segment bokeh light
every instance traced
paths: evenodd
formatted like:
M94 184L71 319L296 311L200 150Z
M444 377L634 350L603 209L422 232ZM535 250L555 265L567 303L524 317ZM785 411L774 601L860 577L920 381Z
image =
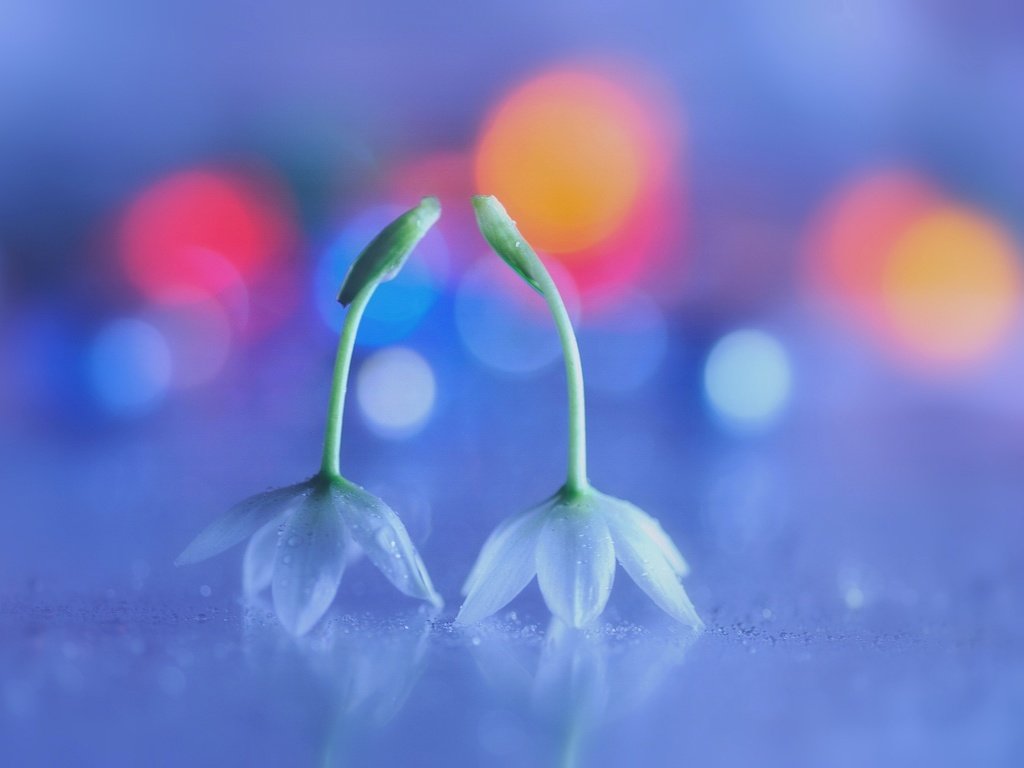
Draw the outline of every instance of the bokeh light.
M1004 341L1019 314L1021 293L1020 255L1009 236L993 221L963 207L941 206L919 217L897 238L890 251L883 276L882 299L895 341L921 362L946 367L958 367L985 360Z
M553 252L572 251L595 244L615 230L630 210L653 160L649 155L643 111L626 90L600 76L583 71L559 70L536 77L508 94L491 117L481 139L477 156L476 173L479 190L495 194L514 211L522 228L538 247Z
M132 416L148 411L160 401L167 391L172 375L171 354L165 338L152 324L132 318L114 320L102 329L91 344L88 355L88 374L96 399L105 410L117 416Z
M417 156L400 164L390 175L389 187L399 199L417 199L430 195L436 196L444 203L449 202L454 204L445 208L445 216L459 211L447 208L458 208L472 216L472 208L466 204L473 191L473 177L472 158L468 153L460 151L440 151Z
M778 340L761 330L742 329L731 332L716 342L708 356L704 369L704 389L707 400L716 415L727 425L741 429L763 428L775 422L789 400L792 386L791 365L786 351Z
M618 230L601 242L576 252L559 254L559 259L566 267L575 281L589 311L603 311L606 301L614 301L618 293L628 294L632 286L642 285L644 289L666 302L676 301L684 290L688 259L684 243L686 228L686 208L681 192L671 186L649 191L641 196Z
M359 367L356 383L356 393L358 404L367 424L377 433L387 437L398 438L408 437L420 431L430 415L436 399L436 385L433 371L425 359L415 351L402 347L390 347L375 352Z
M434 304L443 288L449 267L449 252L443 236L435 226L417 247L415 257L410 259L394 279L382 285L366 309L357 340L360 346L383 346L405 339L419 324ZM314 301L323 320L334 332L341 329L346 311L337 301L339 289L351 263L384 226L406 210L403 206L381 205L366 209L349 221L320 259L314 277Z
M498 195L536 249L554 254L568 267L582 292L627 284L649 270L652 258L668 250L680 234L676 222L682 218L677 152L682 127L667 89L654 86L650 80L599 67L564 67L545 72L516 87L499 102L486 121L475 154L476 191Z
M120 257L129 279L151 299L164 302L190 301L199 295L215 295L259 276L281 257L292 241L291 225L279 193L265 180L234 173L204 169L181 171L158 181L146 189L127 206L120 223L119 234Z
M592 320L586 315L578 331L587 385L596 390L617 394L631 392L650 380L663 362L668 345L668 330L664 314L658 305L647 295L634 289L624 293L618 293L603 303L604 310Z
M170 382L172 387L185 389L202 385L212 380L221 372L229 356L233 334L230 318L220 303L212 299L200 299L186 303L158 306L145 317L162 335L168 347L172 370Z
M559 358L561 350L556 329L542 297L531 289L496 256L485 256L477 261L464 275L456 291L454 303L455 322L460 339L465 347L477 360L493 370L503 373L524 376L536 373ZM572 278L555 261L547 265L572 317L579 314L579 300Z
M473 157L469 151L440 151L416 156L399 163L388 175L386 186L391 199L413 201L429 195L439 197L444 213L434 229L441 232L447 245L451 262L447 277L454 278L475 257L481 240L472 206L468 203L474 192Z
M891 171L875 172L847 186L825 206L812 225L808 241L809 273L814 288L830 307L862 329L898 362L929 372L964 370L976 367L1000 350L1018 315L1021 294L1020 253L1009 234L984 214L948 200L936 187L911 172Z
M841 314L860 326L885 334L885 322L879 302L880 289L887 256L893 243L910 223L941 199L941 193L924 179L911 172L902 170L885 170L868 174L842 187L838 193L826 202L812 224L806 246L811 287Z

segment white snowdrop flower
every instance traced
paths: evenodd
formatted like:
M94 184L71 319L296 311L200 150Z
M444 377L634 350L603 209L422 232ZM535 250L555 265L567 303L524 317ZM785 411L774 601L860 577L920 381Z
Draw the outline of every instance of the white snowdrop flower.
M505 521L489 536L463 588L465 599L457 618L459 624L473 624L503 608L536 577L550 611L571 627L584 627L603 612L613 584L616 561L656 604L677 620L698 629L703 626L680 580L689 572L685 560L656 520L635 506L597 491L587 481L583 379L578 347L569 316L551 277L496 198L480 195L473 200L480 229L495 251L529 284L545 298L556 322L564 353L569 399L569 466L566 484L540 506Z
M288 630L299 636L313 627L334 600L344 569L360 550L402 592L440 607L444 603L433 586L424 565L399 516L382 501L342 476L339 467L340 438L347 380L359 321L376 287L397 273L413 248L440 217L440 206L436 198L424 198L421 203L392 222L370 243L353 264L340 290L339 301L349 308L339 343L333 378L322 462L319 472L305 482L249 497L202 531L176 560L177 564L194 563L218 554L249 537L243 564L243 583L250 596L270 586L277 615Z

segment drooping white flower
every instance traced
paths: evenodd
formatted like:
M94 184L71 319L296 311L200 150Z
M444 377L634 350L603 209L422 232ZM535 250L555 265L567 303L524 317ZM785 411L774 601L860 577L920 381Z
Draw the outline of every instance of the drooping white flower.
M332 603L347 563L359 549L403 593L440 606L444 603L432 586L428 573L400 518L380 499L344 479L318 475L303 483L247 498L203 531L175 561L179 564L194 563L214 556L249 537L243 563L243 583L246 594L251 597L270 587L275 610L285 627L295 634L304 634L318 621Z
M496 198L479 196L473 200L480 229L495 251L530 285L545 298L555 320L563 347L569 396L569 468L566 483L555 495L534 509L505 521L489 536L462 590L466 598L456 621L468 625L489 616L511 601L536 576L543 596L552 613L572 627L584 627L603 612L613 584L616 560L636 583L660 607L677 620L698 629L703 625L679 580L688 573L687 563L656 520L631 504L599 492L590 485L586 473L585 418L582 370L577 343L568 314L551 277Z
M540 506L505 521L489 536L462 590L466 598L456 620L464 624L473 624L503 608L536 577L543 596L551 611L569 626L584 627L603 612L612 588L616 562L658 606L680 622L698 628L703 626L679 579L689 573L685 560L656 520L629 503L591 489L579 494L568 494L564 489Z
M320 619L334 599L346 564L361 550L401 592L439 606L444 603L434 588L424 565L399 516L381 500L340 475L339 466L340 438L346 387L356 332L363 312L376 286L396 275L413 248L440 217L440 206L436 198L427 198L387 226L355 260L342 286L338 301L350 307L341 334L335 366L321 468L309 481L256 495L242 501L200 533L176 560L177 564L196 563L250 538L243 562L243 583L250 596L270 586L275 610L285 627L296 635L304 634Z

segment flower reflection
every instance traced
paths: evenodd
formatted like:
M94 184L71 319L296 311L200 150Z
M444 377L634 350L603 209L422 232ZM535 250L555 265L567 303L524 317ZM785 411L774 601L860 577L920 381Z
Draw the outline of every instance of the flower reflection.
M323 734L316 755L316 765L329 766L349 764L354 753L364 754L373 752L372 736L390 723L403 709L425 670L437 609L424 608L386 622L328 613L319 630L296 641L283 635L270 624L255 620L249 621L247 645L254 664L287 680L297 704L317 703L311 711L319 713L319 731ZM279 682L274 690L282 690Z
M544 757L516 755L518 760L569 767L582 764L593 736L605 725L638 709L672 678L671 673L682 665L696 635L668 626L651 629L605 624L587 630L574 628L555 617L542 640L518 627L492 628L473 636L470 646L483 678L498 698L530 724L530 731L542 735L543 743L534 746Z

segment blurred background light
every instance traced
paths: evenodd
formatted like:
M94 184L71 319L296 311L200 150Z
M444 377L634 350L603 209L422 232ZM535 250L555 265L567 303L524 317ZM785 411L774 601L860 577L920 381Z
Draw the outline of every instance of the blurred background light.
M936 372L974 367L992 356L1011 331L1019 311L1021 289L1020 254L1009 233L985 214L949 201L940 190L920 176L907 171L892 170L873 173L843 187L838 195L824 205L810 228L807 244L811 285L827 307L863 330L897 361L923 371Z
M198 299L190 302L171 305L158 305L145 317L163 336L169 352L171 365L171 386L177 388L192 388L209 382L221 372L229 356L232 339L232 326L228 315L219 302L211 299Z
M615 230L628 214L652 165L642 110L626 90L602 77L585 71L557 70L536 77L514 89L499 104L486 125L478 147L476 172L479 191L501 197L535 246L553 252L573 251L595 244Z
M843 185L835 194L824 202L811 225L806 244L811 287L830 309L859 327L884 336L886 324L880 304L882 279L887 256L893 244L910 222L941 199L941 193L925 179L911 171L892 169L869 173Z
M455 322L459 337L464 346L477 360L493 370L507 374L532 375L561 357L561 350L556 329L543 298L529 287L496 256L487 254L468 269L457 288L454 303ZM549 261L547 266L559 289L570 315L574 317L579 314L579 299L572 279L557 262Z
M159 180L140 192L124 211L118 232L121 261L131 282L150 298L162 302L188 301L199 295L216 295L241 283L246 284L260 276L285 255L294 237L283 199L268 180L204 168L178 172Z
M477 226L472 206L468 202L474 193L473 158L470 151L460 149L430 152L401 161L387 176L385 183L391 199L411 202L428 195L435 195L442 202L443 216L434 229L442 234L447 247L448 262L443 270L438 264L437 277L446 277L450 284L475 256L482 241Z
M416 250L415 258L410 259L394 279L382 285L366 309L357 340L358 345L383 346L405 339L417 327L434 304L443 288L449 269L449 258L447 245L439 229L435 227L426 236ZM407 209L401 205L380 205L366 209L350 220L320 258L314 276L314 301L323 320L333 330L340 331L346 311L337 301L338 292L350 265L382 228Z
M166 339L153 325L138 319L126 318L112 321L99 332L91 344L88 355L88 374L96 399L103 408L112 414L120 416L131 416L145 412L157 404L166 393L171 380L171 355Z
M473 192L473 176L472 157L468 152L457 150L445 150L426 153L401 162L388 176L388 187L397 198L413 200L430 194L441 199L445 217L467 212L472 217L472 208L465 204Z
M513 88L498 102L485 122L475 153L476 191L498 195L536 249L554 254L570 269L582 291L635 280L653 256L668 246L678 232L672 221L680 215L679 172L675 165L682 127L668 92L657 92L639 77L628 77L621 68L565 67L546 71Z
M792 376L789 358L781 343L772 336L760 330L743 329L729 333L714 344L705 362L703 379L705 395L714 413L728 425L743 429L767 427L778 418L791 396Z
M356 393L358 404L366 422L374 431L386 437L405 438L416 434L425 424L434 406L436 394L436 385L433 371L425 359L415 351L402 347L390 347L376 351L362 363L357 374Z
M634 289L600 302L603 310L595 317L586 314L578 332L587 385L595 389L616 394L628 393L642 386L654 376L663 362L668 344L668 331L664 314L658 305L647 295Z
M601 311L605 302L614 299L619 292L628 295L633 287L641 287L655 295L666 304L676 304L686 286L687 255L684 243L686 210L682 194L671 185L663 189L643 194L617 231L601 242L576 252L558 255L574 279L587 309Z
M883 278L883 302L896 341L921 362L942 367L960 367L980 362L992 356L1006 339L1019 314L1021 294L1020 254L1007 232L991 219L965 208L945 205L937 207L913 221L891 247Z

